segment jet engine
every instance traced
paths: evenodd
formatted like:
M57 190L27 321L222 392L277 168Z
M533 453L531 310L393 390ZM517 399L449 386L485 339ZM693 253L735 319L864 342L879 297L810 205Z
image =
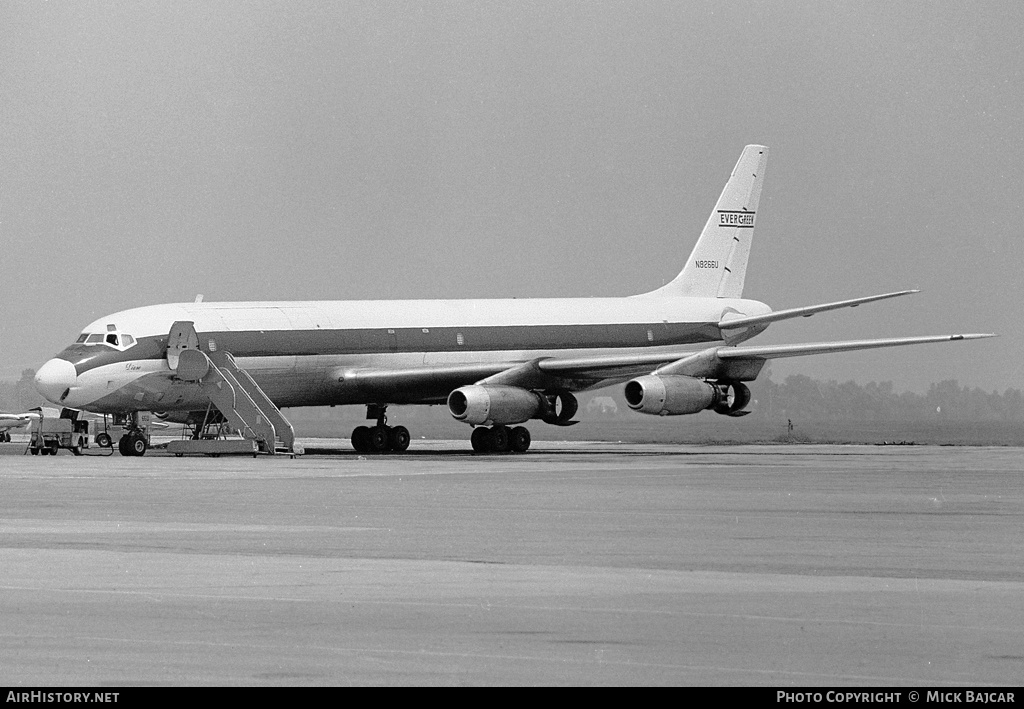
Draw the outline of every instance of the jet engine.
M675 415L692 414L712 407L719 403L722 398L720 390L714 385L696 378L679 375L645 375L627 382L624 391L627 404L633 410L652 415Z
M519 387L503 385L468 385L452 391L448 398L449 411L455 419L471 425L518 424L535 417L543 410L544 404L539 394Z
M713 383L683 375L655 375L641 376L626 383L624 392L627 404L632 409L646 414L661 415L675 415L692 414L707 409L712 409L719 414L733 416L743 416L750 412L742 410L749 404L751 395L748 387L738 382L721 382Z

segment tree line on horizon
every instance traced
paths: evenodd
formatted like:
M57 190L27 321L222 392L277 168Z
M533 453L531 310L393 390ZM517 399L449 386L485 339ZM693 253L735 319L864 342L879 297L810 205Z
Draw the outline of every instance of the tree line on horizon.
M804 375L788 375L781 384L769 379L759 380L754 389L752 415L773 419L794 418L830 421L910 420L917 421L987 421L1024 422L1024 393L1019 389L1010 388L1002 393L996 391L988 392L976 387L961 386L956 379L932 383L924 394L913 392L896 393L892 381L876 382L860 385L855 382L819 381Z

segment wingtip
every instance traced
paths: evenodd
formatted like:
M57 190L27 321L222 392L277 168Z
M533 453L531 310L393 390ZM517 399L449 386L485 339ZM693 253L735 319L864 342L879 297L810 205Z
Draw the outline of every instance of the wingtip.
M949 337L950 341L984 339L989 338L998 337L998 334L990 333L976 333L972 334L965 334L953 335Z

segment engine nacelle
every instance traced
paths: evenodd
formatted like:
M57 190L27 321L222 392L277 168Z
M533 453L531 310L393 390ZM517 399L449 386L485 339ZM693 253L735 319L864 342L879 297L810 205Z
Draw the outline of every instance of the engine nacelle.
M562 390L544 394L542 399L543 405L539 417L547 424L562 426L568 426L578 423L571 418L578 412L578 400L568 391Z
M751 393L748 387L739 382L730 382L728 383L719 383L719 387L723 390L723 394L722 398L714 407L714 411L719 414L735 417L747 415L752 412L744 410L751 400Z
M655 415L675 415L692 414L714 407L722 401L722 392L717 386L696 378L679 375L646 375L627 382L624 391L626 402L631 409L643 413Z
M504 385L470 385L451 391L447 402L450 413L455 419L471 425L506 425L522 423L537 416L542 409L543 405L540 395L522 388Z

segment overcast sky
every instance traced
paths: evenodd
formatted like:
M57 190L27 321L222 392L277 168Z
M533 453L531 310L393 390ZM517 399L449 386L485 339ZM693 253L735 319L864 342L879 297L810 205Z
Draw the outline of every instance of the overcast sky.
M653 290L678 273L745 143L763 143L771 149L744 295L779 309L906 288L922 288L920 295L773 325L756 343L776 343L961 332L998 332L997 340L777 361L772 377L801 372L822 380L893 381L898 390L921 390L943 378L997 391L1024 387L1022 202L1024 193L1024 2L804 2L298 2L11 2L0 5L0 290L0 377L15 378L71 342L89 321L116 310L163 302L205 300L613 296Z

